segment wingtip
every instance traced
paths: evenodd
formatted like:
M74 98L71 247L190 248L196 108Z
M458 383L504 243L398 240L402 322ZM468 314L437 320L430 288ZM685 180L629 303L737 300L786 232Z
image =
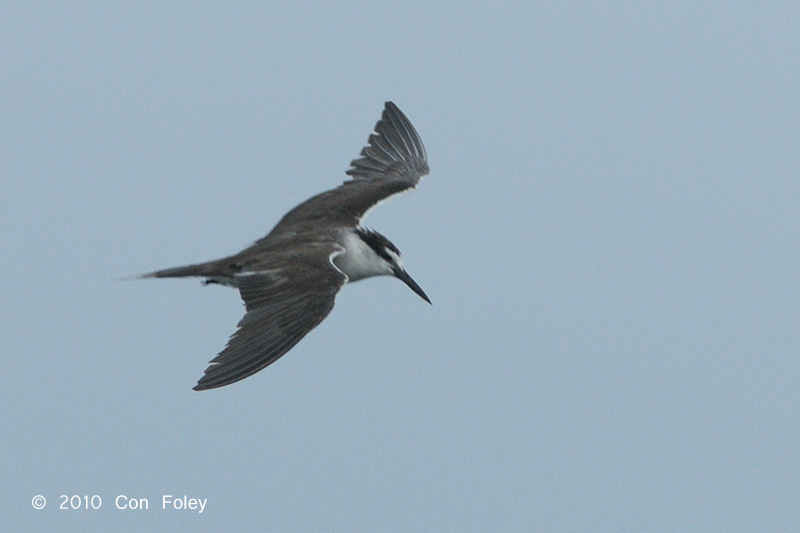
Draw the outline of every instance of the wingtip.
M208 368L203 376L199 379L197 383L191 390L198 391L203 391L221 387L228 384L234 381L226 380L214 379L210 378L208 370L209 370L215 366L213 365Z
M194 391L203 391L221 387L227 383L214 383L213 380L206 380L207 375L205 375L199 379L197 383L192 389Z
M351 161L351 168L345 172L355 179L380 179L391 173L399 175L405 174L407 178L416 181L429 172L426 152L420 136L410 121L394 102L388 100L385 104L380 120L376 124L368 139L368 145L362 149L360 158Z

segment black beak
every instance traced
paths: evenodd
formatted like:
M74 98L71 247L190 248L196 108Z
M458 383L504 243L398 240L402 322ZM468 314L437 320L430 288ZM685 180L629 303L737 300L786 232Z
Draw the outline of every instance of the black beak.
M428 297L422 289L409 275L404 269L400 268L396 268L394 271L394 276L401 280L418 295L431 305L432 303Z

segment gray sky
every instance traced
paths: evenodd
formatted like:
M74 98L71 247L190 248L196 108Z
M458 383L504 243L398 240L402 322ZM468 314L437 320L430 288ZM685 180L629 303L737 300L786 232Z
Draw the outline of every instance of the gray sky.
M423 2L303 7L294 2L244 6L95 3L66 6L0 6L0 251L4 277L0 291L0 334L4 367L0 530L214 529L419 531L616 530L775 530L800 524L800 375L798 205L800 198L800 14L795 3L644 4ZM344 287L329 318L275 365L231 387L200 393L190 389L233 331L243 311L237 292L188 280L121 281L126 275L229 255L267 233L284 213L307 197L341 183L389 98L408 115L426 144L432 171L416 191L381 206L365 220L403 250L406 267L433 300L431 308L396 279L378 277ZM60 510L61 495L100 495L100 510ZM207 499L203 511L162 509L163 495ZM150 500L146 511L116 510L117 495ZM48 500L43 511L32 508L35 494Z

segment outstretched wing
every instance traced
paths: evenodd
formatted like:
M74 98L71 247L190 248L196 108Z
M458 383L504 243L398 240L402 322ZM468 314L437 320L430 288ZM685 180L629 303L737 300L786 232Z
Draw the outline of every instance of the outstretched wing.
M328 315L334 306L335 297L347 277L328 260L317 264L299 259L290 267L236 274L235 281L246 307L246 312L224 350L213 359L193 390L204 390L223 386L245 378L268 366L287 352Z
M345 172L354 179L345 182L337 188L317 195L296 207L285 215L272 232L281 233L284 229L308 222L333 221L349 225L356 225L368 210L389 197L415 187L423 176L429 172L425 148L417 132L409 120L393 102L386 102L382 115L368 139L368 144L361 152L361 157L352 161L350 169Z

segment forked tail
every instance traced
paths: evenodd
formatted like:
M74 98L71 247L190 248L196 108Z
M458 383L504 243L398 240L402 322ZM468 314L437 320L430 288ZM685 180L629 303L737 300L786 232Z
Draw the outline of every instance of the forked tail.
M159 270L141 275L140 278L162 278L185 277L212 277L217 273L213 267L213 263L203 263L199 264L196 264L170 268Z

